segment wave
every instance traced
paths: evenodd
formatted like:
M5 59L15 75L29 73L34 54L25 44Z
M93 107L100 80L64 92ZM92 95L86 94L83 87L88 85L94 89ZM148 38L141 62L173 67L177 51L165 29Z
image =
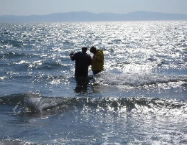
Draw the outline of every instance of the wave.
M49 70L53 69L51 70L55 69L58 69L59 68L60 70L61 66L65 67L65 69L66 71L69 67L65 65L63 65L60 63L55 61L51 61L45 60L47 61L44 61L40 63L42 65L37 65L37 67L34 63L32 66L34 66L38 69L43 70L47 70L45 69Z
M0 98L0 104L3 105L1 104L8 105L15 105L19 103L22 103L20 104L24 105L24 100L27 95L28 94L10 94L12 95L2 96Z
M70 69L70 65L68 64L63 63L63 65L61 62L50 60L41 60L43 59L39 57L41 56L37 56L33 54L21 53L11 52L7 52L9 53L1 54L0 55L0 61L1 59L5 62L1 64L2 66L7 67L10 69L11 68L15 70L22 71L27 71L28 69L41 70L52 70L61 69L69 71ZM3 60L6 59L13 59L11 60L5 61ZM35 58L36 60L33 59Z
M32 58L30 57L34 58L35 56L36 55L25 53L21 53L10 51L12 52L5 52L1 54L0 55L0 59L13 59L18 58L20 61L20 58Z
M100 111L113 111L118 112L118 113L122 111L129 112L135 112L133 113L142 112L155 113L159 113L159 111L166 114L168 113L173 115L177 112L181 115L187 115L187 102L171 99L149 98L144 98L114 97L100 97L96 98L86 97L46 97L30 92L29 93L23 94L14 94L7 96L0 97L0 105L6 105L15 106L19 113L21 112L22 114L26 115L42 113L43 114L55 114L59 112L63 112L66 110L71 110L72 108L76 108L81 110L88 109ZM15 112L15 108L14 106L14 110Z
M0 144L3 145L37 145L37 144L24 141L16 139L17 140L12 140L8 139L10 140L0 140Z
M22 41L12 40L1 40L0 44L1 43L3 45L12 45L14 47L18 47L18 48L23 46L23 42Z
M187 76L166 76L150 74L116 74L104 73L99 74L101 75L96 75L94 78L94 80L96 84L113 85L124 85L133 87L146 86L152 85L165 84L173 83L182 82L186 83L187 81Z

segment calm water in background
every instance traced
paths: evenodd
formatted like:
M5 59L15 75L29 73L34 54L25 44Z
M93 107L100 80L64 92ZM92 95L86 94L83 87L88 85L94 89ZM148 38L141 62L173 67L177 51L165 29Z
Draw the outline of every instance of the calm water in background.
M187 33L187 21L153 21L141 22L97 22L67 23L38 23L28 24L0 24L0 136L0 142L6 144L15 143L22 144L26 143L47 144L187 144ZM93 45L104 51L105 57L105 71L96 76L92 76L91 69L88 77L84 82L83 86L79 87L77 82L74 77L74 63L68 58L71 51L80 51L82 46L91 46Z

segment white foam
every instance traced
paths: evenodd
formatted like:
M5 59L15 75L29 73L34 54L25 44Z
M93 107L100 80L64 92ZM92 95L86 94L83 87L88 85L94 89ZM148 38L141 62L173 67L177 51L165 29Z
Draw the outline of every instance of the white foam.
M157 84L177 82L180 83L182 81L187 81L187 77L185 76L167 76L151 74L135 73L128 74L130 73L125 74L109 73L101 73L101 74L94 77L95 81L95 83L99 84L112 85L122 85L139 86L148 85Z

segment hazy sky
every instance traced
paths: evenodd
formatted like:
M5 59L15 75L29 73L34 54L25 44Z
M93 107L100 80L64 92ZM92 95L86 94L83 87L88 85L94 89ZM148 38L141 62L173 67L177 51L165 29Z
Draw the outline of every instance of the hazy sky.
M150 11L157 12L172 13L183 14L187 14L187 0L0 0L0 15L36 15L34 14L40 15L47 14L64 12L81 11L87 11L95 13L105 12L109 12L121 14L125 14L129 12L138 11Z

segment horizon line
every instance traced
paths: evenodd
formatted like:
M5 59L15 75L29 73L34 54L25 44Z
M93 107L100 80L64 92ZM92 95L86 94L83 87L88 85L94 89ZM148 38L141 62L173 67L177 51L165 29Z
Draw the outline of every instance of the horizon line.
M5 15L7 14L1 15L0 16L19 16L17 17L22 16L46 16L54 14L58 14L73 13L78 13L82 12L96 14L101 14L105 13L112 14L121 15L125 15L130 13L145 12L154 13L167 14L182 15L186 15L187 17L187 14L175 13L168 13L164 12L150 11L141 10L137 11L133 11L126 13L121 13L107 12L101 12L97 13L86 11L74 11L62 12L58 12L46 14L38 14L24 15L19 15L9 14Z

